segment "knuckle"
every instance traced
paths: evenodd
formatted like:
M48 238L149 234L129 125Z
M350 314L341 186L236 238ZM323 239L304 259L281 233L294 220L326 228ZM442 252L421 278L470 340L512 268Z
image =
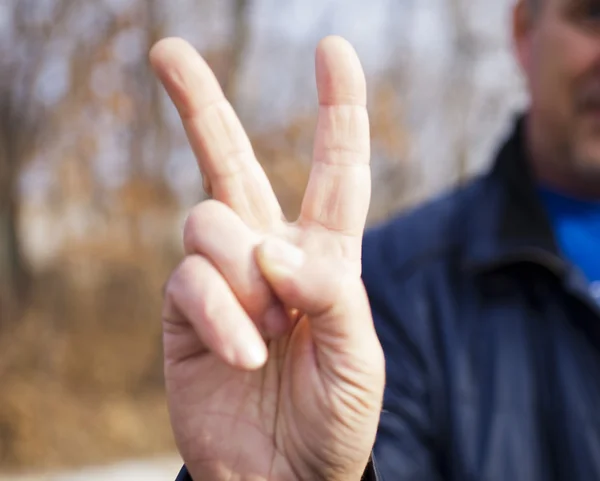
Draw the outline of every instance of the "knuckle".
M163 288L163 304L161 316L164 323L173 323L177 321L177 318L180 318L180 312L177 306L178 293L177 278L179 268L176 268L170 276Z
M220 275L208 260L198 255L193 255L185 258L173 274L166 288L166 297L176 309L185 310L180 307L183 303L194 311L194 316L200 319L214 319L220 309L219 305L222 297L219 293L224 283L220 282Z
M209 228L219 222L223 219L223 214L229 209L222 203L213 199L209 199L198 204L191 209L184 224L183 233L183 240L185 252L189 254L198 251L201 244L202 234L205 229Z
M187 297L190 291L194 292L202 289L203 281L207 274L205 260L199 256L189 256L185 258L173 272L165 288L165 300L175 306L179 304L183 298Z

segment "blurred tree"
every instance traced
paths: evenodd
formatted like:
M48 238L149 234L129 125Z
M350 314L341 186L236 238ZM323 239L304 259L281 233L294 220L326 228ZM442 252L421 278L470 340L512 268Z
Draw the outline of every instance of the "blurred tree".
M19 239L19 204L18 200L19 176L23 164L30 159L44 134L46 126L46 112L35 91L37 81L44 62L48 42L55 32L60 30L73 2L69 0L58 0L53 3L46 15L31 15L32 11L36 10L37 2L33 0L7 0L8 27L3 34L4 38L0 47L0 101L0 304L3 310L1 320L5 321L27 293L30 277Z
M469 8L471 4L462 0L451 0L447 5L452 27L452 42L453 68L449 74L449 80L446 91L448 106L447 114L451 117L450 125L454 125L454 152L456 156L456 177L458 182L466 182L469 171L469 156L471 148L468 126L469 117L475 84L473 78L475 57L481 47L469 21Z
M232 0L232 8L230 38L230 58L227 72L221 82L226 96L235 108L238 101L237 94L239 86L239 77L244 59L244 54L250 41L251 33L249 17L249 12L251 5L250 0Z
M46 210L50 209L65 223L74 205L83 204L82 215L90 218L93 211L110 218L111 203L110 188L98 173L98 157L112 148L126 166L126 178L123 187L130 181L152 184L151 188L144 188L144 202L149 198L147 192L153 191L156 204L162 203L173 209L174 199L165 179L164 171L170 148L170 134L163 110L163 95L149 68L146 54L152 44L164 35L164 23L159 0L116 3L68 0L51 0L42 4L34 0L9 0L7 29L3 29L0 50L0 241L0 302L3 319L14 317L28 290L32 276L20 240L21 176L29 160L37 158L52 172L56 181L51 184ZM143 205L134 209L130 201L126 212L120 211L130 222L130 239L134 245L139 243L141 217L151 206ZM85 28L85 23L94 22L93 29ZM61 236L68 239L70 233L62 231ZM96 231L89 230L89 235L96 236Z

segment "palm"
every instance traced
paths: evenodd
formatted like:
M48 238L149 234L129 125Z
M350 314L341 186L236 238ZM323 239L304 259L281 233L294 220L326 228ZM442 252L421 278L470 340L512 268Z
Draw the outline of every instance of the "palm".
M247 137L207 66L186 44L171 40L153 53L154 66L179 110L191 144L200 161L200 166L218 205L211 206L223 215L202 216L205 235L186 241L186 251L214 257L225 266L220 269L236 299L265 339L269 355L261 369L248 371L232 366L225 347L227 334L217 323L203 340L199 338L192 323L171 317L164 330L165 370L170 407L176 438L184 458L219 480L241 473L253 479L295 479L313 476L325 451L331 464L346 465L357 457L349 446L330 449L333 436L353 436L376 410L363 399L366 392L376 406L382 386L381 353L373 331L366 336L339 322L330 322L333 314L326 310L306 314L290 311L285 335L271 338L262 327L268 311L279 302L263 280L258 280L256 263L252 257L252 247L269 235L277 235L301 247L310 256L327 260L343 278L359 284L361 239L370 195L368 121L364 104L364 77L354 54L342 41L332 40L322 46L316 60L320 107L313 168L299 219L293 224L285 222L268 181L253 156ZM210 237L220 230L220 242L233 239L227 255L220 255ZM362 317L369 317L363 292L357 292L357 305L363 310ZM194 311L194 300L188 299L189 311ZM223 225L237 226L226 234ZM359 441L356 450L365 450Z

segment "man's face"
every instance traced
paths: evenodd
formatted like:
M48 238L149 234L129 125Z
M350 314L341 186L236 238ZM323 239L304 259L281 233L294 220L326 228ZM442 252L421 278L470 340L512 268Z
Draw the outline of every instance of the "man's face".
M596 176L600 181L600 0L538 0L538 9L527 17L527 8L521 5L521 23L516 22L515 36L518 55L527 79L531 98L530 123L536 137L543 146L543 154L550 162L562 163L558 170L564 169L578 176Z

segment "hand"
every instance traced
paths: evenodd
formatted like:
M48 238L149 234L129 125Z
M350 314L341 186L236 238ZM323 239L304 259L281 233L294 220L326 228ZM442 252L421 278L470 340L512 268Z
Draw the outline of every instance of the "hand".
M293 224L285 221L268 179L253 154L250 142L208 66L190 45L179 39L164 39L153 47L150 56L155 70L177 108L213 199L197 205L190 213L184 231L185 258L172 275L166 289L163 314L166 387L172 424L178 448L193 478L200 481L227 480L298 480L359 481L368 460L377 429L384 386L384 362L361 277L361 241L370 198L369 133L364 75L354 49L340 37L325 38L317 48L316 67L320 107L311 175L299 217Z

